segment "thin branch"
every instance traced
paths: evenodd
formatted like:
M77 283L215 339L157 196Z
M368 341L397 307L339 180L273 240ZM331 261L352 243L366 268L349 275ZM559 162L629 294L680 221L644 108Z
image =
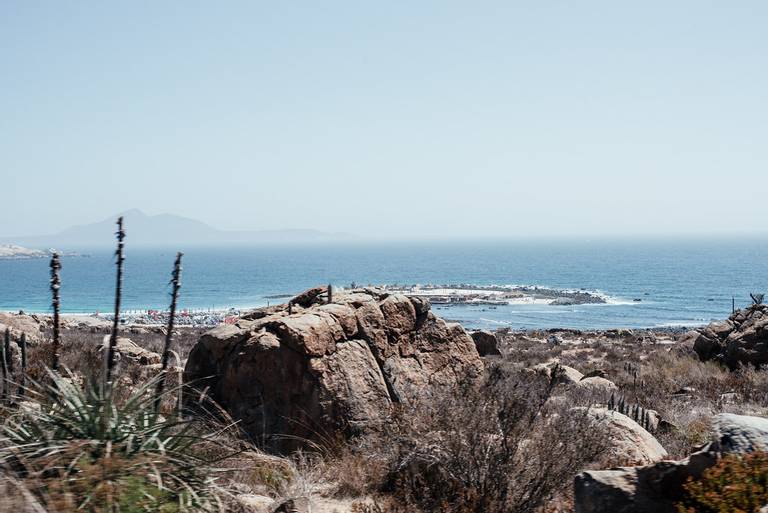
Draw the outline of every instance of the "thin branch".
M8 361L9 357L8 356L10 345L10 328L6 327L4 339L4 343L2 347L2 372L3 376L2 399L5 400L9 397L9 385L10 377Z
M20 348L21 356L21 371L19 393L18 392L19 397L23 397L25 395L26 385L27 363L27 357L26 334L22 333L19 344Z

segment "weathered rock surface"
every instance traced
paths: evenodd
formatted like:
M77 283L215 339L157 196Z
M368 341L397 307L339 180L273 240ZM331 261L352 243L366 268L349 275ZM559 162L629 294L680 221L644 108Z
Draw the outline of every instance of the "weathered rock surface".
M590 377L584 377L574 385L579 389L587 391L596 394L601 394L606 397L610 396L611 393L618 391L618 387L611 381L603 377L595 376Z
M417 395L480 376L483 366L472 339L460 325L447 323L433 314L425 300L371 289L334 292L332 304L328 304L324 288L318 288L294 298L290 315L287 304L262 316L253 316L237 325L222 325L204 334L190 353L185 370L185 381L203 389L232 415L251 436L276 450L288 450L330 436L340 431L351 437L386 420L393 403L407 401Z
M235 497L240 506L246 511L250 513L270 513L272 506L275 502L275 500L268 496L253 494L240 494Z
M756 451L768 451L768 419L760 417L747 416L724 413L716 416L713 422L714 439L711 449L721 453L746 453Z
M593 408L587 409L587 414L595 420L597 424L607 431L610 442L606 455L606 465L633 464L644 465L660 461L669 455L655 437L626 415L606 408ZM575 410L584 411L583 407Z
M43 337L44 324L37 317L20 313L18 314L4 313L0 312L0 335L4 335L6 328L10 329L12 340L17 341L21 338L22 333L26 335L27 342L31 345L41 341Z
M496 336L490 332L482 330L470 333L475 345L480 356L500 356L501 352L499 348L499 342Z
M571 367L563 365L556 361L552 361L544 363L538 364L530 368L532 371L545 376L550 379L554 377L556 382L567 385L574 385L580 382L583 378L582 373Z
M746 309L737 311L726 320L714 322L703 328L689 332L681 340L681 344L685 346L691 346L700 359L721 361L733 369L742 364L750 364L758 366L768 364L768 304L753 305Z
M768 419L730 414L721 414L715 417L713 424L713 441L700 451L681 461L664 461L650 465L583 472L575 477L574 497L576 513L675 513L674 503L682 498L682 487L689 477L699 478L705 470L715 464L719 455L725 453L744 453L768 448Z
M115 349L118 360L125 359L139 365L147 366L161 363L161 356L158 354L143 348L139 346L129 339L124 337L117 337ZM100 353L104 351L108 343L109 335L105 336L104 344L97 346L95 350Z
M619 468L610 470L586 471L575 477L574 504L576 513L676 513L674 504L682 498L682 486L690 476L699 477L704 470L715 463L715 457L708 452L697 453L682 461L664 461L648 466Z

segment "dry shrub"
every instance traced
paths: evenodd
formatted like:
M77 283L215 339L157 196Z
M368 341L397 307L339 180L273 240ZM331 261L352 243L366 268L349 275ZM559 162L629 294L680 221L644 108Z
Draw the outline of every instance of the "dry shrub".
M0 475L0 511L4 512L25 513L47 513L40 503L22 482L6 475Z
M530 512L543 505L546 500L568 489L575 473L597 459L605 447L606 436L585 413L579 414L560 402L548 403L555 385L554 381L498 366L492 366L485 382L479 386L467 384L454 393L427 398L402 411L385 437L390 449L389 491L405 505L432 512Z
M565 348L561 345L554 345L538 341L525 335L510 333L501 333L497 335L504 350L505 360L516 362L524 367L528 367L548 361L559 356Z
M709 426L714 415L724 412L752 415L764 415L768 406L768 370L745 366L732 371L716 362L701 362L695 354L670 344L640 343L636 337L587 339L581 343L553 345L534 340L524 334L508 333L503 335L505 361L527 368L532 364L555 359L584 373L599 369L620 388L615 397L623 397L630 404L656 411L664 422L653 433L667 450L671 458L683 458L709 439ZM597 394L570 399L590 403L607 403L610 395L603 397Z
M387 478L389 463L386 452L382 451L380 445L384 441L377 438L374 443L370 440L364 441L339 444L329 451L321 461L322 468L320 473L325 481L334 483L333 495L343 498L353 498L366 496L378 492Z
M110 330L94 328L71 328L62 330L61 339L61 365L73 372L99 380L104 369L104 353L96 349L103 345L105 336ZM32 380L41 381L47 377L46 367L50 367L53 357L53 349L49 333L45 334L44 341L36 344L28 344L28 375ZM160 327L138 328L133 327L122 329L118 336L128 338L140 347L159 354L164 350L165 329ZM208 328L177 327L174 331L173 346L180 359L179 365L184 362L201 335Z
M726 455L714 466L706 470L700 480L690 480L684 487L686 498L676 507L680 513L727 513L732 512L757 513L768 501L768 454L759 452L745 455Z

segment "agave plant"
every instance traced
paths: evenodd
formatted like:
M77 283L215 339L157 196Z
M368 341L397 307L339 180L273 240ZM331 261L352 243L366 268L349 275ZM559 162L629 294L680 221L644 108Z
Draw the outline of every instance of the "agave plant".
M64 510L103 511L215 511L220 509L223 492L211 470L212 461L201 447L215 445L218 432L204 431L200 421L170 419L156 413L154 392L161 374L136 389L124 401L116 402L109 388L78 385L75 379L50 372L51 384L32 386L26 393L38 406L9 410L0 441L0 466L9 474L36 484L30 489L37 499L46 503L57 497L65 497L78 502L63 506ZM219 454L229 452L218 448Z

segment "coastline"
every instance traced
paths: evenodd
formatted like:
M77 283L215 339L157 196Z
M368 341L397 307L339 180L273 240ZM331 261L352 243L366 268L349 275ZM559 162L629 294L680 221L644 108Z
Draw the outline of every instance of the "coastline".
M409 285L389 284L357 288L373 288L386 293L396 293L429 300L434 310L448 320L462 324L466 329L505 330L524 332L549 329L580 330L638 329L677 332L707 324L713 319L650 319L630 318L636 322L606 323L599 313L587 314L585 309L596 307L606 308L619 306L630 307L642 304L642 299L620 299L596 290L515 285L437 284ZM179 308L176 323L181 326L214 326L232 321L245 312L286 303L296 294L289 293L270 293L258 297L244 305L202 308ZM156 326L167 324L168 312L159 308L129 308L121 311L121 325ZM90 311L62 311L61 315L75 323L88 324L112 323L111 308L107 307L102 310ZM51 310L22 309L4 309L8 313L22 312L38 316L51 316ZM567 315L578 311L586 317L593 317L593 324L588 321L570 324ZM351 290L353 284L348 287L333 287L340 293ZM646 300L644 304L651 305L655 302Z
M539 327L525 328L500 327L493 329L469 327L457 320L445 318L445 322L462 324L468 333L483 331L505 336L538 338L559 337L566 344L578 344L584 341L599 339L617 339L635 336L639 340L652 340L657 338L659 343L670 342L670 337L675 337L701 327L704 324L696 324L673 326L600 328ZM179 315L175 320L175 327L180 328L212 328L222 324L233 324L240 320L241 316L260 308L240 310L223 310L207 312L199 312L194 315ZM80 314L61 314L62 329L76 330L81 329L110 329L113 321L112 315ZM161 328L167 326L168 312L159 312L157 316L142 317L135 315L121 315L121 328ZM53 322L51 313L14 312L0 312L0 316L21 317L30 317L36 320L47 323Z

